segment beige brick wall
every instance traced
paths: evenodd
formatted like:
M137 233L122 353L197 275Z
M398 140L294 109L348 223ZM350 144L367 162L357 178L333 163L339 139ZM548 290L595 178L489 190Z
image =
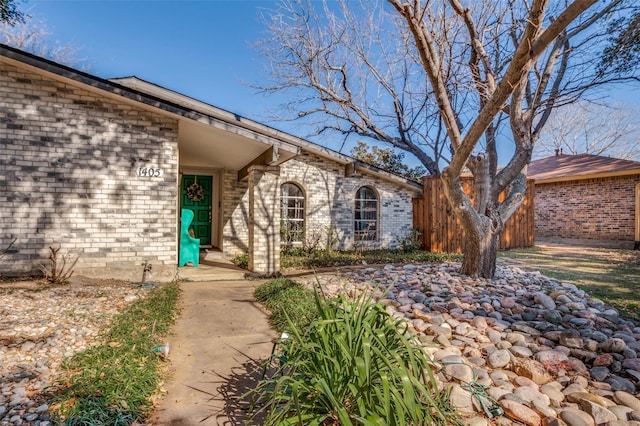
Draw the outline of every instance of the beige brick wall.
M361 172L357 176L345 177L344 166L311 153L303 151L299 156L281 165L280 184L287 182L297 183L306 194L306 220L305 227L307 232L319 232L326 235L328 230L332 229L338 237L338 249L352 249L354 244L353 236L355 199L356 191L363 186L371 186L379 195L379 220L378 241L369 244L371 248L395 248L404 237L409 234L413 226L412 209L412 197L417 196L415 192L385 180Z
M110 99L0 62L0 248L16 237L15 251L0 259L0 274L19 274L37 271L48 255L48 245L61 244L62 251L80 255L76 271L94 275L114 276L120 270L136 271L127 277L140 279L143 261L150 261L156 270L176 268L176 250L178 143L178 125L176 121ZM162 177L136 177L135 168L149 165L163 170Z
M275 167L253 166L249 170L249 269L255 272L268 275L277 272L280 268L280 198L278 182L279 168Z
M0 63L0 249L17 237L13 251L0 260L0 274L12 275L38 272L41 264L46 262L49 246L61 244L63 252L81 256L75 271L89 275L140 279L142 261L152 262L155 271L174 271L177 263L178 141L178 121L110 98L6 63ZM282 165L280 173L268 181L278 200L280 184L293 181L302 187L306 195L306 232L327 235L330 229L339 237L337 249L353 248L354 195L363 184L373 187L380 197L379 239L371 247L395 247L412 229L411 199L416 192L365 174L351 177L344 177L344 166L304 151L300 156ZM250 238L249 224L257 218L250 215L249 180L238 182L236 171L224 171L223 177L222 213L224 253L230 257L249 252L249 241L268 241L279 236L279 219L268 239ZM134 170L144 166L163 169L160 177L137 177ZM267 189L265 181L254 195L254 213ZM265 257L269 248L253 246L256 257ZM255 258L254 262L269 269L264 260Z
M544 184L536 184L535 209L535 218L536 236L543 237L582 238L612 240L634 240L635 224L635 187L640 181L640 175L633 176L602 178Z
M375 189L379 196L379 209L380 213L378 241L371 243L370 248L395 248L404 237L410 233L413 226L412 211L412 197L417 196L415 192L385 180L362 173L357 176L345 177L343 165L308 152L303 151L298 157L281 164L279 177L275 182L279 196L279 186L286 182L293 182L301 187L305 195L305 231L309 237L320 236L321 246L326 247L330 229L338 238L336 249L353 249L354 201L356 191L362 186L367 185ZM237 173L228 171L224 177L224 218L223 249L228 258L249 252L249 203L248 180L237 182Z
M231 258L248 253L249 232L248 228L249 224L249 204L248 179L241 181L237 180L237 171L230 171L228 170L224 172L223 179L222 204L223 210L223 241L222 246L225 256Z

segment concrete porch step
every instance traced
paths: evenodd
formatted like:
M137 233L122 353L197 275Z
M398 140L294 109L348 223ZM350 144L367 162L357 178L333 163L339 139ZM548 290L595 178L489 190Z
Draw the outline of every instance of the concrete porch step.
M178 269L177 275L178 279L194 282L209 281L228 281L241 280L245 279L245 275L248 271L238 267L228 260L223 257L216 257L214 253L212 258L208 258L210 253L203 255L201 252L200 263L197 269L190 264Z
M208 248L208 249L201 250L200 255L200 260L214 260L225 259L224 253L221 250L212 248Z

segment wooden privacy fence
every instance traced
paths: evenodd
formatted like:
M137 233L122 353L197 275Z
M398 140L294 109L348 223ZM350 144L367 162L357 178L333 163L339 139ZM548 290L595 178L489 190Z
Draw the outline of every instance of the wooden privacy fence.
M459 221L455 216L444 193L440 177L423 177L423 198L413 198L413 225L421 234L420 238L423 250L434 252L462 252L464 245L464 231ZM527 180L527 186L525 198L522 204L519 208L507 222L500 239L500 249L508 249L528 247L534 246L534 201L535 189L533 180ZM472 194L473 178L468 178L462 178L463 188L467 194ZM505 193L500 196L500 202L504 199Z

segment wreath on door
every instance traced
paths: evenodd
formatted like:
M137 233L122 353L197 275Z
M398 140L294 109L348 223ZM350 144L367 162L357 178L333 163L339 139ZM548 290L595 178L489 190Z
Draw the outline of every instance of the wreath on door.
M196 182L193 183L186 188L186 194L188 199L192 201L197 202L201 201L205 196L205 190L201 185Z

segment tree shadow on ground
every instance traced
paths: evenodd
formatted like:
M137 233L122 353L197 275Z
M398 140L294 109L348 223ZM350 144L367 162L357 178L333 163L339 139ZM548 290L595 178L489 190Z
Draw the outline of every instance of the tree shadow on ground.
M248 394L252 390L256 388L261 379L273 373L273 368L269 365L266 371L267 359L254 359L241 352L244 360L240 365L232 368L231 373L226 375L213 371L208 374L215 375L216 393L212 394L200 389L192 388L201 392L207 393L211 396L208 401L221 408L199 422L204 422L210 419L215 419L217 425L231 426L240 425L263 425L265 420L264 412L260 410L260 406L255 402L256 397Z

